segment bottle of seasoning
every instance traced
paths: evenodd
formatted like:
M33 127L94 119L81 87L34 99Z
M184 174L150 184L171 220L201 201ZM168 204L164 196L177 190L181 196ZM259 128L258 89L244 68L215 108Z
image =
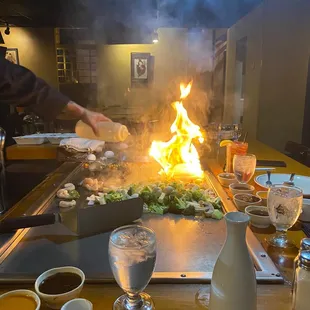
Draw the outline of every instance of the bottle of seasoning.
M296 269L297 268L300 254L301 251L309 250L310 252L310 238L304 238L301 240L299 252L294 261L293 273L292 290L293 291L295 279Z
M293 305L292 310L308 310L310 302L309 294L310 290L310 250L301 251L299 255L299 259L297 265L294 284L293 295Z
M98 127L99 134L97 137L94 133L90 126L86 124L82 121L81 120L77 122L75 129L76 134L80 137L83 138L98 140L102 140L108 142L121 142L125 140L128 136L129 134L128 130L126 126L119 123L111 122L101 122L97 125Z

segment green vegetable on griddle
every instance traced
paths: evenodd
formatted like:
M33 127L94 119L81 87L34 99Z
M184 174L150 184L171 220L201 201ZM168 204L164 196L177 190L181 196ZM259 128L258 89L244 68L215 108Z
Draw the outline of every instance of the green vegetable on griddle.
M223 213L219 210L216 209L212 214L212 218L214 219L221 220L223 217Z
M78 199L80 196L79 192L76 190L69 190L68 192L70 196L69 198L72 199Z
M122 193L114 191L110 191L109 193L105 195L105 198L106 202L113 202L125 200L122 194Z
M146 186L139 184L133 184L127 189L120 189L115 191L111 191L103 196L101 203L107 202L112 202L124 200L139 196L144 201L144 212L162 215L168 212L176 214L182 214L185 216L194 216L200 213L209 206L209 216L219 221L223 216L221 199L215 195L215 193L204 184L200 182L199 185L194 183L172 182L167 182L163 181L150 184Z

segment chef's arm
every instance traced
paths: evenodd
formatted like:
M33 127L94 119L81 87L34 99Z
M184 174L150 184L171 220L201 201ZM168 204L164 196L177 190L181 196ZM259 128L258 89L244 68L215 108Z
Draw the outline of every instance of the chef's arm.
M0 58L0 104L13 104L13 105L26 107L45 120L53 120L60 114L63 112L70 112L75 117L84 121L90 125L96 133L96 123L100 121L106 121L110 120L100 113L92 112L71 101L69 98L62 94L57 90L48 85L45 81L37 77L29 70L21 66L13 64L4 59Z

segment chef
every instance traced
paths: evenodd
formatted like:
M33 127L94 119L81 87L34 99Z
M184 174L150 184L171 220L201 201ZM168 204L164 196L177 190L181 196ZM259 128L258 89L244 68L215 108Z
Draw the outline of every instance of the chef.
M93 112L83 107L72 101L67 97L55 89L50 86L43 80L35 76L35 74L29 70L21 66L12 63L5 59L4 55L5 55L6 48L0 46L0 107L4 105L8 106L13 105L21 107L26 107L46 121L50 121L54 119L60 114L64 112L69 113L77 119L81 119L91 127L96 135L98 134L97 123L103 121L110 121L110 119L100 113Z

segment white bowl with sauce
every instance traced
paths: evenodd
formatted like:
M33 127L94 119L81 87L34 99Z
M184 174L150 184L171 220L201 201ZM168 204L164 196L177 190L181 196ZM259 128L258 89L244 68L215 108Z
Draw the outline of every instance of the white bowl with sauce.
M237 183L233 183L229 185L229 188L232 194L233 195L241 193L245 194L245 193L249 194L253 194L255 189L254 186L247 184Z
M233 200L239 212L245 212L245 208L250 205L260 205L262 201L261 198L258 197L254 195L246 193L238 193L240 194L236 194L233 196Z
M235 175L232 173L221 173L217 175L218 179L222 186L227 187L231 184L237 182L236 179Z
M5 307L2 309L9 310L14 310L18 309L29 310L39 310L41 306L41 302L39 296L35 293L29 290L15 290L6 293L0 296L0 308Z
M41 274L37 279L35 283L35 290L38 295L46 304L49 308L56 309L60 309L64 304L70 300L77 298L80 294L84 285L85 279L85 274L79 268L67 266L68 267L63 267L55 268L48 270ZM75 288L67 292L59 294L50 294L44 293L40 291L40 284L47 279L54 275L58 274L61 273L70 273L78 275L81 279L81 283Z
M268 210L266 206L252 205L245 208L245 212L250 218L250 224L258 228L266 228L270 226L271 222L268 212Z

